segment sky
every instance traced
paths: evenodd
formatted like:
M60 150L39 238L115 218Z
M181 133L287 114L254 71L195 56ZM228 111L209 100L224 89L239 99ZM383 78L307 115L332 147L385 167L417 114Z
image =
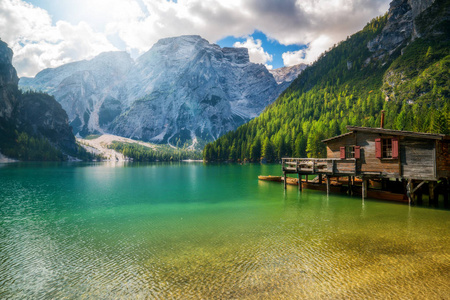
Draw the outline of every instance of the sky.
M362 29L371 19L387 12L390 0L27 0L0 0L0 38L7 43L14 52L13 64L20 76L33 76L43 69L56 67L66 63L92 58L105 51L127 51L134 58L146 52L161 38L191 34L200 35L211 43L215 43L223 47L248 47L251 62L263 64L269 69L314 62L320 54L348 36Z

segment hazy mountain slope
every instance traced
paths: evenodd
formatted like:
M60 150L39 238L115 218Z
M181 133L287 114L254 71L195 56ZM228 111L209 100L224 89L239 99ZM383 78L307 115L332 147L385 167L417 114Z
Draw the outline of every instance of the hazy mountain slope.
M431 1L418 1L396 0L391 3L389 13L383 17L372 20L365 28L320 57L317 62L303 72L276 101L265 110L260 116L205 147L203 156L208 160L259 160L262 156L269 160L275 160L283 156L314 157L326 155L322 139L343 133L346 125L357 125L375 127L379 126L379 114L382 109L387 111L386 128L447 133L449 129L449 53L449 1L437 0L431 6Z
M128 95L125 82L134 62L126 52L110 52L101 54L91 60L76 62L64 65L54 69L47 69L38 73L35 78L20 78L20 88L42 91L53 95L66 111L69 117L71 126L74 128L74 132L83 135L94 132L103 132L105 127L127 107Z

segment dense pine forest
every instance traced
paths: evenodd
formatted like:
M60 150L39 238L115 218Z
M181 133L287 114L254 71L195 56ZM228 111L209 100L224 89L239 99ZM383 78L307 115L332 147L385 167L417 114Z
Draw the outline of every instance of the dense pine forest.
M318 60L298 77L283 94L258 117L204 147L203 156L206 161L258 161L263 159L269 162L277 161L282 157L326 157L325 145L320 140L347 132L346 125L373 127L379 127L381 110L386 110L385 128L423 132L450 133L450 90L450 66L449 27L448 20L434 25L445 32L444 37L431 35L418 38L383 59L371 59L372 54L366 44L380 34L387 21L387 15L372 20L363 30L353 35L320 56ZM446 1L436 0L437 9L430 12L416 22L423 27L429 26L435 16L449 10Z
M22 161L67 161L70 157L82 160L90 160L98 158L94 155L89 153L81 146L75 143L75 139L68 124L64 125L64 117L65 113L53 97L43 93L30 91L24 92L16 89L13 96L18 99L19 104L16 109L15 114L20 121L16 123L11 121L6 121L0 118L0 149L2 154L8 157ZM52 116L57 116L56 119Z

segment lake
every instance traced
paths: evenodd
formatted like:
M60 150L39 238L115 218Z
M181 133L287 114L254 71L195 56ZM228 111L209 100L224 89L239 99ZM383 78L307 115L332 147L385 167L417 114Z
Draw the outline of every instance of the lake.
M145 299L229 299L405 298L448 299L450 294L450 211L370 200L309 190L299 191L292 185L284 192L282 184L257 181L258 174L277 175L281 173L281 165L205 165L201 163L147 164L86 163L41 164L0 164L0 298L14 299L85 298L115 299L122 298Z

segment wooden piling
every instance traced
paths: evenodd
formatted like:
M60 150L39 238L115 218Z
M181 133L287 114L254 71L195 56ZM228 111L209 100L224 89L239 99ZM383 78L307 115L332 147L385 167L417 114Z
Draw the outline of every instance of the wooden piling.
M322 174L320 174L318 175L319 179L318 177L319 181L320 186L322 183Z
M414 203L413 199L414 195L413 189L414 191L414 185L412 180L410 179L409 179L406 186L408 200L410 205Z
M429 205L437 205L437 200L435 196L435 183L434 181L430 181L429 184Z
M299 172L298 175L298 190L301 191L302 191L302 177L303 177Z
M287 187L287 179L286 172L283 172L284 182L284 189L288 188Z
M446 179L444 182L443 192L444 202L444 207L447 208L449 207L449 198L450 188L449 179Z
M362 197L363 199L367 198L368 181L368 179L363 177L362 182Z
M326 175L325 174L326 186L327 194L331 193L330 192L330 176Z
M352 187L353 185L352 180L352 176L348 176L348 195L352 195Z

